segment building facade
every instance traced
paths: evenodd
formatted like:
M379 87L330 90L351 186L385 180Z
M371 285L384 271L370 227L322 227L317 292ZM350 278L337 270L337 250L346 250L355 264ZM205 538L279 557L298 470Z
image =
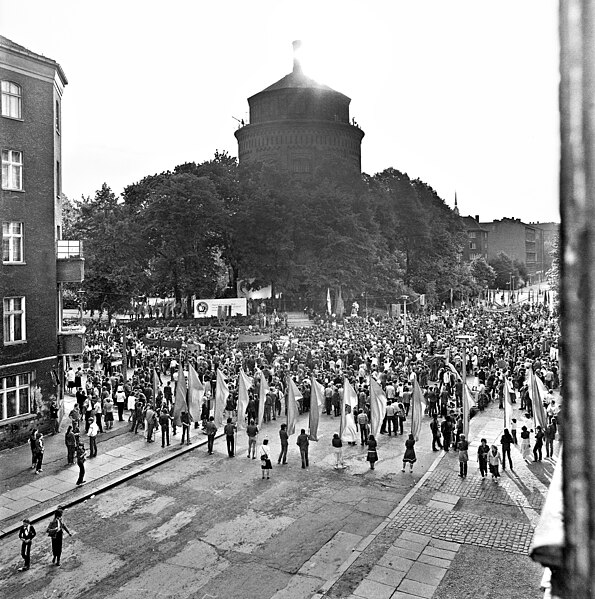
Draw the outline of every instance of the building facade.
M349 115L350 98L345 95L315 81L304 74L298 60L294 58L293 71L275 83L248 99L250 113L249 124L244 124L234 133L238 143L238 155L240 164L261 162L274 164L286 171L305 174L313 172L315 167L328 159L338 159L357 173L361 173L361 143L364 133ZM294 50L299 46L299 42L294 42Z
M544 242L544 268L546 272L551 268L553 259L552 252L557 244L559 243L560 223L552 222L537 222L530 224L538 227L543 230Z
M524 223L519 219L503 218L503 219L490 222L483 222L479 224L488 231L489 240L488 255L489 259L495 258L500 252L504 252L512 259L524 263L531 279L535 281L542 280L545 274L544 251L544 232L539 226Z
M482 257L487 263L488 259L488 237L489 231L479 223L479 217L465 216L467 217L460 217L467 234L467 244L463 247L462 258L464 262L469 262Z
M19 444L26 439L32 426L45 430L49 429L49 404L54 397L59 401L63 391L61 386L63 357L59 353L59 338L61 326L61 279L81 281L83 274L81 247L73 254L66 251L60 261L57 256L57 244L61 237L60 199L62 182L61 140L62 136L61 107L62 97L67 80L59 64L0 36L0 76L1 94L0 145L2 160L2 177L0 189L3 258L0 270L0 286L3 320L0 347L0 447ZM74 344L62 341L63 355L83 344L80 330L71 338L77 340Z

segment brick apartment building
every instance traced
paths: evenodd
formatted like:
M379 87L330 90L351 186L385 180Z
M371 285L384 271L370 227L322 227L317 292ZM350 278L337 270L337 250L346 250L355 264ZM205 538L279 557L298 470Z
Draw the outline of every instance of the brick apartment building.
M81 330L62 335L61 282L82 282L83 264L80 246L61 241L61 218L60 203L62 172L61 141L61 102L67 79L59 64L0 36L0 76L1 94L0 145L2 161L2 177L0 191L3 260L0 269L0 286L3 321L0 346L0 447L21 444L27 437L33 425L46 432L49 428L49 406L51 398L56 397L60 402L64 355L81 352L82 344Z
M285 171L308 174L325 159L339 159L359 174L361 170L361 142L365 134L349 116L350 98L304 75L299 61L294 57L293 71L275 83L249 98L250 122L241 126L235 133L238 144L239 164L261 162L274 163ZM299 47L299 42L294 42L294 51Z
M496 257L500 252L504 252L512 259L524 263L532 280L543 280L545 272L544 251L544 231L538 226L524 223L518 219L505 218L489 222L480 223L481 227L487 230L489 239L488 254L489 259Z
M487 263L488 259L488 230L479 223L479 217L466 216L461 218L462 223L467 234L467 244L463 247L462 258L464 262L469 262L477 258L483 258Z

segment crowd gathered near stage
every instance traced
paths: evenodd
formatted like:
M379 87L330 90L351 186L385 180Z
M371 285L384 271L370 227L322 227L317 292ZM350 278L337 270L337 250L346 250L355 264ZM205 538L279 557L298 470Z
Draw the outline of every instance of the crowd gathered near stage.
M350 419L356 427L343 427L331 440L337 468L343 467L342 445L362 443L373 469L381 435L404 435L405 447L403 470L414 465L416 436L409 434L409 419L417 388L423 396L424 425L431 430L432 450L459 451L461 477L466 477L470 440L464 437L465 397L461 375L466 356L467 387L471 392L470 416L494 402L504 411L511 401L535 426L518 426L515 419L509 420L498 447L482 440L476 456L483 477L490 471L497 480L500 466L505 468L512 444L518 444L526 461L541 461L543 447L547 458L553 455L561 406L552 393L560 388L558 315L546 304L521 304L502 308L471 304L453 308L408 314L406 322L403 318L353 316L338 322L330 315L308 328L285 328L283 318L275 319L279 328L236 327L232 325L145 327L93 325L87 331L83 365L66 371L66 391L76 398L65 437L68 464L77 462L81 471L77 484L84 483L84 460L97 454L97 435L111 428L116 420L129 422L130 435L143 433L147 442L161 441L164 447L175 441L189 444L191 430L199 428L207 435L209 454L217 431L225 433L229 457L235 456L234 436L239 428L246 432L250 441L248 455L256 458L256 441L260 442L258 453L268 478L272 446L282 445L278 463L285 462L288 438L288 396L300 415L315 410L322 417L345 417L345 389L354 394ZM307 426L296 434L302 457L302 467L308 467L307 440L317 440ZM217 384L226 386L224 411L216 418ZM373 415L374 390L383 396L381 422ZM258 437L257 431L274 420L285 425ZM193 379L201 390L197 402L189 400ZM539 394L540 419L536 419L534 395ZM31 445L34 468L36 441L32 438Z

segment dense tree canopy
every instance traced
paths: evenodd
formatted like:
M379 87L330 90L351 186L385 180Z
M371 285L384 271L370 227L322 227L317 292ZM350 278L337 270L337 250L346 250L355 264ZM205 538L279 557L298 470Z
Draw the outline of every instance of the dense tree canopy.
M326 163L318 165L315 175L308 177L284 173L265 165L239 168L235 159L224 153L216 153L213 159L200 164L185 163L169 171L147 177L127 187L119 201L105 184L93 199L87 198L76 206L80 217L74 220L70 237L86 240L87 273L84 285L89 305L97 308L106 301L117 307L139 295L184 297L194 295L203 297L234 296L238 279L252 279L255 286L273 283L275 291L291 296L322 298L328 287L340 293L346 300L364 296L381 305L395 302L402 293L425 293L429 304L447 300L452 289L457 297L469 297L488 284L495 275L487 264L461 264L461 251L465 237L460 220L429 185L390 168L374 176L356 176L347 171L338 176L340 165Z

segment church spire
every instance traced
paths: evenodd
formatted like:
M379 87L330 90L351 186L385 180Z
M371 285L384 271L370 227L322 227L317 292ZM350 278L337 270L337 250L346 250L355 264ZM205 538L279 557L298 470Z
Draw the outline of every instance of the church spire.
M458 207L457 194L455 190L455 197L454 210L453 210L456 215L458 216L460 215Z

